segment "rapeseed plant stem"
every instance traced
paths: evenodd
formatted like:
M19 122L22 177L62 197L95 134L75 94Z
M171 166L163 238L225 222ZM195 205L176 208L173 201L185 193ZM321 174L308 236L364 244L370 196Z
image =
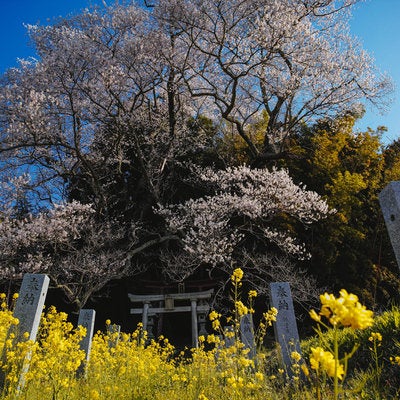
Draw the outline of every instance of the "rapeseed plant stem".
M334 396L335 400L337 400L339 395L338 385L339 376L338 371L339 373L339 352L338 339L338 335L337 326L334 326L334 360L335 364L334 371Z
M358 302L358 297L353 294L349 294L344 288L340 292L340 297L336 298L333 294L324 293L320 298L322 306L319 314L313 310L310 311L310 317L318 323L317 333L322 337L321 325L329 329L329 326L323 323L321 317L325 317L333 328L333 358L331 353L327 353L322 349L319 350L321 360L326 360L321 363L323 368L329 376L333 377L334 387L334 399L337 400L339 396L339 379L343 382L345 375L345 370L339 360L339 355L338 332L339 327L349 327L353 329L364 329L373 325L373 312L369 310ZM355 344L351 353L344 356L346 365L348 360L354 353L357 348L357 344ZM314 357L314 369L318 369L317 364ZM333 373L330 367L332 361L334 366ZM313 369L313 362L311 358L310 360Z
M381 369L382 369L379 363L379 358L378 349L381 345L382 339L382 335L378 332L372 332L368 340L373 343L373 347L368 349L372 352L372 356L374 363L375 370L374 373L375 393L377 397L377 400L381 400L380 391L380 383Z

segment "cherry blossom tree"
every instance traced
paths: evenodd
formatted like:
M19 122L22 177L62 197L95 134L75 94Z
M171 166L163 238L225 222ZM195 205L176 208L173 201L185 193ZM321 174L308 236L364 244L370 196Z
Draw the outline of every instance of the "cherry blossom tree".
M0 175L4 186L0 242L3 253L2 279L15 277L26 271L48 272L56 284L80 307L110 279L140 273L147 269L158 269L157 278L181 280L201 269L224 271L236 260L247 260L248 270L261 289L265 288L267 258L284 271L288 258L304 257L306 252L294 233L283 229L285 217L307 225L327 215L326 205L317 195L292 182L286 171L266 170L266 162L290 154L290 136L301 123L356 107L366 99L379 107L390 89L390 81L374 69L372 61L348 31L349 12L356 0L253 0L215 1L158 0L151 8L142 8L130 2L90 10L48 26L28 26L29 35L37 50L38 59L22 60L19 67L8 70L0 82ZM223 124L230 124L246 143L252 166L233 168L220 162L216 140L224 135ZM249 133L261 111L265 114L266 126L261 145ZM30 204L23 213L15 215L16 197L8 199L6 185L24 188L13 192ZM213 129L206 128L205 119L211 123ZM14 175L21 176L20 180L9 180Z
M246 274L254 286L262 293L267 294L268 286L265 277L271 271L273 266L277 269L282 266L288 267L288 258L301 259L309 257L304 244L299 242L279 221L283 216L286 220L290 218L305 224L310 224L334 212L318 194L293 183L286 170L251 169L243 166L217 171L212 169L196 170L198 179L209 186L210 194L196 199L190 199L183 203L166 206L159 206L158 212L165 217L170 231L180 237L183 250L191 258L191 262L177 260L173 257L164 272L180 281L192 275L198 267L207 265L210 276L214 268L225 270L228 276L232 264L237 260L242 260ZM268 265L260 261L266 253L275 254ZM292 285L297 289L299 284Z
M308 122L322 116L339 114L352 108L359 108L361 100L366 100L376 105L385 105L382 101L391 89L391 82L374 68L371 57L363 50L357 40L349 34L348 20L351 14L351 6L358 0L267 1L263 0L231 1L195 0L160 1L156 13L159 18L175 28L175 47L185 48L185 56L180 64L180 75L193 99L199 100L199 107L205 112L217 114L234 125L248 147L255 164L287 155L289 139L301 121ZM262 146L257 146L248 133L248 127L256 113L261 110L266 111L269 119Z
M76 201L55 205L51 209L34 214L27 212L22 216L15 213L15 199L19 197L29 185L29 181L26 176L21 176L4 183L1 188L3 202L0 226L0 280L20 280L24 273L46 273L51 279L53 285L62 289L68 300L79 309L85 304L90 296L99 290L112 279L125 275L128 270L132 273L132 266L129 260L129 251L123 251L123 246L114 249L115 244L123 241L125 232L119 225L110 221L97 221L94 208L89 204L82 204ZM136 230L132 225L132 236Z

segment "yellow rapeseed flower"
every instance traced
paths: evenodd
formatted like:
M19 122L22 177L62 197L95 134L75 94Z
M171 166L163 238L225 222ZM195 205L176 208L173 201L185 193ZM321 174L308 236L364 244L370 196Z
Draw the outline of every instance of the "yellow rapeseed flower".
M276 317L278 313L278 310L274 307L271 308L271 309L264 313L263 312L263 317L267 326L271 326L272 324L272 322L276 321Z
M219 319L221 316L222 315L214 310L210 312L209 317L210 321L212 322L212 326L214 330L216 330L220 329L221 325Z
M303 365L302 363L301 368L305 376L308 377L309 375L309 371L306 365L304 363Z
M207 342L211 344L211 343L215 343L216 344L220 343L221 339L217 336L213 334L211 334L207 336Z
M333 354L328 351L323 350L320 346L315 348L311 347L312 354L310 358L310 362L311 368L317 371L324 371L328 376L333 377L335 376L335 360ZM338 362L337 367L336 375L338 379L343 379L344 371L343 365Z
M332 294L325 293L319 297L322 305L319 315L314 311L310 311L310 317L319 322L320 318L319 316L325 316L333 326L337 326L341 325L345 327L350 327L354 329L364 329L373 325L373 312L366 309L366 307L360 304L356 295L347 293L345 289L340 290L340 297L337 298Z
M241 357L238 359L238 363L241 367L246 368L250 366L254 366L254 364L253 360L250 359L245 357Z
M212 328L215 330L219 330L221 326L220 322L217 318L216 320L213 320L212 323Z
M398 356L392 357L391 355L390 360L392 364L396 364L400 366L400 356Z
M248 293L249 298L252 298L257 297L257 291L255 290L250 290Z
M381 342L382 340L382 335L378 332L372 332L371 335L368 340L372 342L375 341Z
M301 354L296 351L294 351L291 353L291 357L296 363L299 362L301 358Z
M242 388L244 386L244 382L243 378L239 376L239 377L232 376L228 378L227 381L228 384L231 388L236 389Z
M100 399L100 395L99 393L96 389L92 389L90 392L90 394L89 398L92 400L96 400Z
M255 379L258 381L263 381L264 379L264 375L263 373L258 371L258 372L255 373Z
M209 317L210 321L213 321L220 318L221 316L222 315L218 313L214 310L210 312Z
M242 316L249 313L249 311L247 307L241 302L243 301L236 301L235 306L235 307L237 311L239 316Z
M238 268L236 268L231 276L231 281L234 283L240 283L242 279L244 274L242 269Z
M311 310L309 313L310 316L314 321L319 322L321 321L321 317L315 310Z

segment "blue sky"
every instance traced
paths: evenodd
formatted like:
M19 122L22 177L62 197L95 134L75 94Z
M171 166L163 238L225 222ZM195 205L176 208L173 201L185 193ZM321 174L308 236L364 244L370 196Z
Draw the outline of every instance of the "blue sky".
M378 126L383 125L387 127L388 131L384 138L386 143L400 138L400 15L400 0L366 0L356 5L351 23L351 32L361 40L365 49L373 56L377 65L382 71L386 71L392 78L396 87L395 100L386 114L382 115L377 110L368 110L363 119L358 123L357 128L364 131L368 126L374 129ZM34 51L29 45L24 23L33 24L37 23L48 24L57 16L66 16L71 13L77 13L91 4L101 4L101 0L0 0L0 73L17 64L17 58L24 58L34 55ZM107 0L108 4L113 0Z
M376 111L368 110L364 118L359 122L358 127L361 131L369 127L375 129L378 125L383 125L387 127L388 131L384 138L386 143L396 140L400 138L400 0L367 0L358 4L353 13L353 18L351 22L351 32L357 36L361 41L364 48L375 58L375 63L381 71L387 72L393 79L395 86L394 101L391 106L389 112L383 115Z

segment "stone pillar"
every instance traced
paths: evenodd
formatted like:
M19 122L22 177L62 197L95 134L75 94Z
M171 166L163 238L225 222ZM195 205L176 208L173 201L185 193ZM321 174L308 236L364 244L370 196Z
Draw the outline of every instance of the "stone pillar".
M275 338L279 345L285 370L289 377L293 377L293 361L291 356L291 352L295 351L301 354L300 343L297 326L290 287L288 282L275 282L270 284L270 293L271 305L278 310L276 321L274 325Z
M80 343L80 347L85 353L85 359L79 368L77 372L77 376L82 376L85 371L86 363L89 361L92 341L93 333L94 335L95 310L91 309L81 309L79 314L78 321L78 326L83 326L86 330L86 335L82 339Z
M150 304L149 302L145 302L143 305L142 322L142 326L144 331L148 330L147 329L148 319L148 312Z
M240 334L241 340L244 345L246 349L250 349L248 355L250 359L254 359L256 355L256 346L254 334L254 329L253 318L252 314L246 314L240 317Z
M195 299L191 299L191 311L192 331L192 347L197 348L198 346L198 329L197 310L197 300Z
M22 283L17 301L14 309L13 316L19 320L19 324L10 328L8 335L15 333L14 344L21 341L30 340L35 341L39 327L41 317L49 285L49 277L44 274L25 274ZM31 355L29 353L24 361L23 359L18 386L18 392L23 388L25 381L24 377L29 368L29 364ZM0 389L4 387L5 381L5 373L0 369ZM6 348L4 347L1 357L3 363L6 363ZM23 335L27 333L27 338Z
M18 333L16 336L16 340L21 341L25 332L29 332L29 340L35 340L39 326L41 315L43 311L44 304L49 284L49 276L42 274L25 274L23 280L18 298L15 307L13 315L19 320Z
M393 181L384 188L379 195L379 201L392 246L397 262L397 263L400 268L400 181Z
M200 313L199 315L198 313L199 329L199 336L206 336L208 333L206 329L206 314L204 313Z
M147 320L147 330L146 328L147 335L147 339L153 339L155 338L153 330L154 328L155 319L155 315L148 315Z

